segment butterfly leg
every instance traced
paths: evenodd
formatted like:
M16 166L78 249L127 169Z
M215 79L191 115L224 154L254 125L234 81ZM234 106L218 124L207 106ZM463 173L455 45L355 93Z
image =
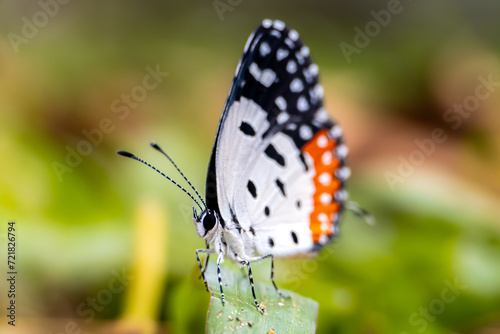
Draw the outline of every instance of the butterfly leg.
M221 274L220 269L220 264L223 258L223 253L220 253L217 259L217 270L218 280L220 288L222 304L224 307L225 302L225 298L223 290Z
M206 256L204 267L203 272L204 273L207 271L208 267L209 260L210 254L207 254L207 258Z
M278 294L283 298L288 299L292 297L288 295L284 295L278 288L274 280L274 256L271 254L270 254L265 257L271 257L271 278L270 276L273 285Z
M252 293L254 300L256 306L260 313L261 312L263 315L265 312L265 310L261 307L256 298L254 287L253 275L252 274L250 263L249 261L241 261L241 264L243 264L247 266L248 270L248 274L250 282Z
M211 253L208 253L207 251L207 256L205 260L205 263L204 268L205 269L201 270L201 274L200 274L199 278L201 278L203 274L207 271L208 267L209 259ZM211 247L210 246L207 242L206 244L206 248L207 250Z
M202 277L207 291L209 291L207 282L204 274L205 272L205 271L202 266L198 253L206 253L208 259L208 255L209 255L215 252L213 249L199 249L197 250L196 251L196 256L199 267L201 273L201 277ZM205 267L206 269L206 264Z
M267 254L267 255L249 260L252 262L260 261L269 257L271 257L271 275L270 277L273 285L278 294L283 298L287 299L291 297L288 295L284 295L278 288L274 280L274 255L272 254Z

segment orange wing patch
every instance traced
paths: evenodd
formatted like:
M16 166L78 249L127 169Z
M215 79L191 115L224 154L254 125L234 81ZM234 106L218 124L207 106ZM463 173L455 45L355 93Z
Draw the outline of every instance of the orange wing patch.
M315 187L315 192L313 196L314 202L314 208L310 216L310 228L312 232L313 242L318 243L322 235L332 236L333 232L333 226L334 214L340 210L340 206L334 199L334 195L341 187L341 182L335 177L335 172L340 166L340 161L334 156L334 150L336 146L336 142L330 138L326 129L322 129L308 142L303 146L303 152L308 154L313 159L315 174L313 180Z

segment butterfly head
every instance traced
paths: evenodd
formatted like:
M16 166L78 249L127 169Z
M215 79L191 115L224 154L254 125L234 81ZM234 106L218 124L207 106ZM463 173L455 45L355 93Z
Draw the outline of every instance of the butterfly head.
M206 238L210 235L217 229L219 225L219 221L218 217L214 211L210 209L205 209L198 215L195 208L193 206L193 220L195 224L195 228L197 233L199 237Z

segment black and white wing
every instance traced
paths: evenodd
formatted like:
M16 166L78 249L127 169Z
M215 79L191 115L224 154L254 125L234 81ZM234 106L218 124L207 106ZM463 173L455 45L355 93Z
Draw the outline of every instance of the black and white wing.
M288 29L282 21L264 20L248 40L242 58L239 63L219 125L208 170L206 190L207 207L219 212L226 225L252 233L252 242L246 246L248 253L256 256L271 253L277 256L288 256L315 251L337 233L337 227L346 197L344 181L349 175L349 169L343 165L348 149L342 144L341 129L329 117L323 106L323 88L318 82L318 68L311 60L308 47L304 45L296 31Z

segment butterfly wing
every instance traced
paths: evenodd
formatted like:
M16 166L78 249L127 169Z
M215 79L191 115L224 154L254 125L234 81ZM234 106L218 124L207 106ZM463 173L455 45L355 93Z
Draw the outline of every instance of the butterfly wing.
M347 150L342 143L341 130L328 116L323 107L323 88L318 82L318 68L311 60L308 49L299 38L298 33L289 29L280 21L264 20L248 40L234 78L218 128L207 176L207 206L219 212L224 221L252 234L252 240L249 253L256 255L273 254L277 256L287 256L319 250L336 232L346 194L343 184L349 173L344 160Z

